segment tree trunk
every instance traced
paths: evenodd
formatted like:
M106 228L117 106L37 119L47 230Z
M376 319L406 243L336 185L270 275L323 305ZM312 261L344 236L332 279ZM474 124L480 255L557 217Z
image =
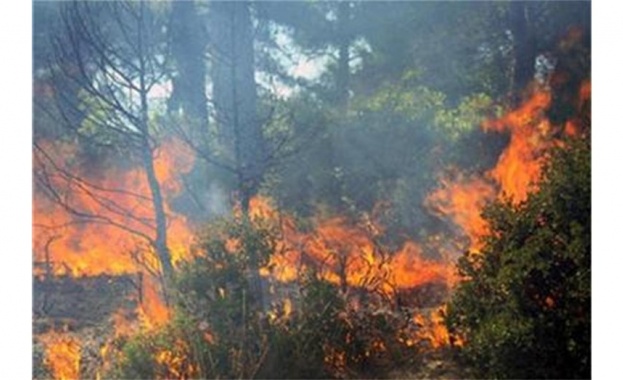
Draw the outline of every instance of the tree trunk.
M174 273L169 250L167 244L167 234L166 215L164 209L164 203L159 182L155 173L148 121L148 105L146 79L146 70L143 41L143 32L142 17L139 22L139 42L138 46L139 64L139 77L140 111L139 128L141 136L140 145L142 163L147 177L148 183L152 197L152 203L154 211L156 224L156 235L153 243L161 265L164 279L163 285L166 301L167 288L173 278ZM145 3L141 3L142 8Z
M226 147L235 162L236 188L244 218L248 218L250 200L257 192L264 173L266 150L262 127L257 115L257 91L256 87L252 21L248 2L213 2L211 6L211 33L213 64L213 96L222 144ZM250 291L253 298L263 307L263 299L259 268L251 268Z
M261 124L257 116L257 92L256 88L252 22L248 2L214 2L211 8L212 13L210 38L213 42L213 95L221 140L235 163L236 171L237 191L243 210L247 211L250 198L256 194L263 175L266 157L266 149Z
M533 80L535 71L536 47L532 30L529 21L529 4L522 1L510 1L509 17L509 21L514 43L514 62L513 78L511 88L511 93L516 93L521 90Z
M170 27L170 43L172 53L176 66L176 75L173 79L173 91L168 106L170 112L180 110L192 121L199 124L198 129L205 131L208 125L208 117L206 92L206 72L204 58L206 43L206 37L202 27L193 1L174 1L172 5Z
M154 170L152 151L146 138L142 147L141 155L151 193L156 223L156 236L154 242L154 247L158 256L162 269L166 285L173 277L173 270L170 253L167 244L166 215L164 209L164 203L159 183Z

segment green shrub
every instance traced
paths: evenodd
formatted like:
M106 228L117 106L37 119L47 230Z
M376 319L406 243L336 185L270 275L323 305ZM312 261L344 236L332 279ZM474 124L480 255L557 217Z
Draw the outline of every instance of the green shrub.
M205 352L208 348L203 338L194 327L190 320L182 318L178 315L173 321L156 331L144 332L132 337L126 342L121 342L122 352L120 359L106 376L108 378L138 378L160 379L199 378L207 366L202 361L199 354Z
M448 308L447 324L451 331L464 337L467 342L460 355L474 368L474 375L478 377L513 378L590 378L591 264L591 193L590 140L567 141L567 147L553 151L544 172L538 191L517 207L508 201L499 202L484 213L492 229L481 255L466 255L459 262L459 271L468 279L459 285Z

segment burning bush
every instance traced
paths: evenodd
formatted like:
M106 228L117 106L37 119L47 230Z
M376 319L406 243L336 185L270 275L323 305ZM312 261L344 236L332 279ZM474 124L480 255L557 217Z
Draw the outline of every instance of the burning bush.
M413 332L421 327L411 323L410 311L396 309L395 300L365 288L345 287L328 280L312 266L305 269L295 281L283 282L267 277L256 276L278 249L276 230L265 220L238 217L233 219L210 224L206 233L199 237L191 260L180 265L176 283L176 306L173 321L163 327L131 338L124 346L122 358L112 373L113 377L124 378L336 378L382 375L397 365L413 364L424 346L416 342L418 335Z
M157 330L137 334L125 342L118 342L123 348L122 354L118 356L117 361L109 372L104 374L106 378L139 378L162 379L174 378L179 379L198 378L200 373L199 362L195 353L201 352L202 344L201 336L197 335L187 319L178 318Z
M481 255L467 255L460 260L459 268L467 280L459 285L449 306L448 327L466 339L462 357L475 368L477 377L514 378L590 378L590 359L591 279L590 260L591 234L590 143L588 139L565 142L566 147L555 150L545 168L539 191L528 196L526 201L515 205L508 201L499 201L484 214L491 228L491 234L484 245Z
M252 226L248 219L240 218L233 221L225 221L211 224L209 232L199 237L192 259L180 265L175 288L176 311L174 320L159 330L133 338L124 346L124 357L115 370L114 378L253 378L265 353L266 334L263 328L261 285L255 275L265 263L273 247L268 229Z

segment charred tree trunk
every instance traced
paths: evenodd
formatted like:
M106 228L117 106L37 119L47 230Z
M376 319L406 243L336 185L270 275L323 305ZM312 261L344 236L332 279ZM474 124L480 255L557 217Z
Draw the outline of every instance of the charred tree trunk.
M167 244L167 240L166 215L164 209L164 203L159 182L156 176L153 161L152 150L146 137L143 143L141 157L147 178L151 194L156 224L156 236L153 244L160 262L165 280L165 283L173 278L173 270L170 253Z
M153 150L150 143L150 134L148 122L148 113L149 109L147 95L148 90L144 73L146 72L146 65L143 53L144 43L142 38L144 25L142 25L142 17L139 21L138 43L139 57L139 74L140 112L139 127L141 138L140 155L145 172L152 197L152 202L156 225L156 236L153 244L161 265L164 278L165 297L166 299L166 290L173 277L173 270L170 253L167 244L167 227L166 216L164 208L164 202L159 182L155 173L153 157ZM144 7L144 3L141 3L141 7Z

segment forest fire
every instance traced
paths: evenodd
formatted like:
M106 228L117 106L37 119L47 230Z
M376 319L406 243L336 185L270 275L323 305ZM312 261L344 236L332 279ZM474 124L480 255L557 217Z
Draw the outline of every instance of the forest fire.
M590 376L591 234L591 5L586 2L400 2L390 5L364 1L296 2L283 6L261 1L67 2L57 0L33 3L32 132L32 285L33 379L120 378L584 378ZM516 365L520 355L530 366Z
M535 87L531 96L519 106L497 119L487 120L481 125L484 131L506 132L510 133L510 142L500 156L495 167L480 176L474 175L467 177L460 173L441 179L441 187L429 195L426 201L427 207L440 216L445 218L449 217L463 232L470 240L469 251L476 252L481 248L481 238L487 234L487 225L481 215L485 205L497 198L509 198L515 205L525 201L529 193L538 189L538 184L541 174L541 169L549 149L561 142L545 113L551 104L552 96L549 90ZM590 81L584 81L580 88L578 110L590 99ZM564 135L572 137L579 133L577 123L569 120L563 128Z
M143 294L139 312L146 324L158 324L167 320L167 312L157 289L158 281L148 273L157 273L159 265L152 248L147 241L153 229L153 212L150 206L149 191L146 178L140 169L132 167L125 169L114 166L103 171L89 171L75 163L77 159L75 149L68 144L43 142L45 157L36 156L35 168L49 183L50 188L38 187L41 192L54 190L51 200L43 194L35 197L34 208L34 259L39 264L34 267L34 275L41 276L52 274L57 276L68 275L73 277L146 273L142 282ZM166 200L170 201L182 190L179 176L191 169L194 158L180 142L172 139L164 143L157 151L155 157L155 170L161 181ZM167 202L166 209L169 215L169 245L174 263L182 259L186 254L192 238L192 230L183 214L174 213ZM84 210L85 218L75 219L76 213L81 216L80 212L74 210Z
M91 170L78 164L75 148L65 143L52 143L47 141L40 144L43 153L35 156L35 172L46 182L36 189L42 193L34 198L34 259L38 262L48 262L55 265L53 270L56 275L89 276L101 274L115 274L134 273L138 271L141 260L148 266L156 264L146 240L153 231L153 212L150 204L149 189L144 173L138 168L131 167L126 169L114 166L101 170ZM194 158L180 141L172 139L162 144L155 154L154 166L167 200L166 210L169 215L169 244L174 262L182 259L191 240L192 231L184 215L173 212L168 203L182 190L179 176L192 168Z
M389 295L400 289L414 288L432 282L440 282L451 286L456 281L452 262L425 259L420 245L414 241L407 241L397 250L390 252L376 241L378 230L363 223L351 223L344 217L335 217L324 220L316 220L314 228L309 232L299 231L290 216L280 215L270 207L270 201L261 197L256 197L251 203L251 214L270 218L275 222L280 223L282 238L277 243L276 253L272 256L269 266L262 271L265 276L272 275L276 280L286 282L295 280L308 269L313 269L324 279L342 287L359 287L383 292Z
M45 348L44 357L44 361L51 371L55 379L66 380L78 379L79 377L81 350L80 342L71 335L64 332L50 331L39 337Z
M88 181L79 181L65 175L49 176L53 186L66 189L62 199L68 204L65 210L41 197L35 198L35 260L54 264L53 275L86 276L145 272L159 268L152 251L141 238L141 234L149 234L152 219L145 176L137 169L110 168L96 175L87 176ZM393 296L401 289L412 289L430 283L442 283L450 288L458 281L452 259L440 260L425 259L419 242L406 241L397 249L389 251L377 242L380 229L362 221L353 223L341 216L315 220L311 231L300 231L291 217L276 210L267 197L253 197L250 206L250 217L273 221L280 226L282 234L269 266L262 269L262 274L283 282L296 281L304 271L314 268L322 278L343 288L361 288ZM429 196L427 202L439 215L451 217L470 238L472 250L478 250L478 242L488 229L480 213L486 203L503 194L510 195L515 202L522 201L538 178L541 156L548 142L546 138L550 128L542 114L550 100L546 93L537 93L522 106L499 119L485 123L484 129L498 131L509 130L511 134L510 144L501 156L497 166L483 178L456 175L454 179L443 181L441 189ZM192 168L194 157L177 140L170 140L162 145L155 156L156 171L168 202L183 190L179 176ZM169 320L170 312L159 293L157 280L148 274L143 281L142 302L136 307L142 328L153 329ZM175 261L182 260L187 254L193 232L183 215L175 213L168 203L166 208L169 218L169 243ZM420 315L417 322L422 326L416 338L430 341L433 347L449 343L448 333L437 317L432 316L428 322ZM72 224L72 216L66 209L80 208L120 222L127 230L113 224ZM58 362L69 345L48 345L51 361ZM56 149L73 158L76 154L71 146L66 145ZM115 331L130 332L125 319L118 321ZM175 361L166 352L158 354L162 363ZM63 225L63 229L47 230L44 226ZM118 191L130 183L132 191ZM34 275L45 275L44 271L38 268ZM496 192L493 181L499 185L500 191ZM136 253L142 247L143 255Z
M148 273L159 270L157 259L141 235L150 234L151 212L148 188L143 175L139 169L108 168L105 172L84 176L88 180L72 178L61 172L55 176L46 173L53 186L65 192L56 199L65 202L64 208L41 196L35 197L35 260L47 264L33 268L36 276L87 276L147 273L142 279L141 302L137 303L138 326L150 331L170 320L171 312L160 293L158 280ZM425 258L421 242L407 240L396 249L389 249L378 242L384 228L377 221L364 218L354 222L345 217L315 218L311 229L300 230L291 216L276 209L269 198L257 196L251 200L249 215L252 220L268 221L279 226L281 233L269 265L261 270L262 275L280 282L296 282L304 272L312 268L319 276L343 289L358 288L394 297L403 290L413 289L429 284L442 284L451 290L458 280L452 255L437 260ZM482 127L487 131L510 131L510 143L500 157L497 165L483 176L466 176L457 172L453 176L442 179L440 189L427 196L427 207L440 216L451 218L470 240L469 251L479 251L482 237L487 234L487 225L480 214L484 206L498 197L510 197L514 203L522 202L537 185L545 152L555 141L551 127L544 114L551 100L547 92L537 92L523 104L499 119L485 122ZM159 148L155 159L157 176L161 180L169 219L169 242L175 263L187 257L194 230L182 214L176 213L169 203L183 190L179 176L192 168L194 157L177 140L169 140ZM55 378L76 378L79 370L80 341L64 333L51 332L39 338L46 348L46 362L53 371ZM432 348L463 343L452 340L443 322L442 310L428 315L416 313L413 318L418 328L404 343L408 346L417 341L427 341ZM176 350L155 353L156 361L167 368L171 376L194 370ZM86 209L92 214L119 221L126 229L112 223L76 224L69 209ZM131 319L119 312L114 317L114 335L127 336L138 330ZM45 143L47 152L52 146L67 157L76 157L75 149L67 144L56 145ZM103 368L108 367L114 350L109 343L102 347ZM45 165L71 165L71 159L63 163L56 161L35 161L43 166L34 170L50 170ZM581 90L581 99L590 98L590 84L584 83ZM577 133L577 127L572 122L563 129L568 136ZM118 190L130 184L132 191ZM60 229L47 228L62 225Z
M517 108L508 113L501 118L483 123L483 130L488 131L494 131L498 132L509 131L511 135L509 145L501 155L497 164L487 175L495 181L500 187L499 196L506 196L511 198L514 203L519 203L525 200L529 192L536 188L540 175L545 152L550 148L553 140L551 134L552 128L544 113L551 101L551 94L544 90L537 90L531 97Z
M76 148L68 143L46 141L41 143L43 155L35 156L35 170L48 182L49 188L42 186L36 189L41 192L34 199L34 216L33 247L35 264L33 274L38 277L59 276L81 277L86 276L138 274L140 279L139 295L135 296L137 317L141 328L151 330L169 321L170 312L161 295L159 282L154 275L158 271L159 265L150 246L145 239L151 232L153 221L147 181L142 171L135 167L126 168L113 166L102 170L92 171L77 164ZM179 141L171 139L161 145L155 156L155 169L168 202L182 190L179 176L191 169L194 158ZM79 378L77 364L80 358L79 340L63 333L53 332L40 338L46 349L46 363L54 372L54 378ZM182 259L187 254L193 232L183 215L174 212L167 202L166 210L169 214L169 245L174 263ZM136 329L120 309L115 315L114 322L115 335L127 335ZM75 210L82 210L92 217L77 219ZM104 358L109 355L110 348L102 348ZM52 191L52 199L45 196L44 191Z
M316 222L316 226L309 233L298 230L291 217L280 213L272 207L269 198L256 197L251 200L250 216L281 223L283 235L278 244L277 253L272 256L270 265L262 273L284 283L294 281L307 269L314 268L323 279L345 288L362 288L372 291L380 291L392 297L398 289L408 289L431 283L443 283L450 287L456 280L452 263L425 259L419 245L413 241L407 241L396 252L384 252L382 246L375 242L376 232L365 225L353 225L344 218L338 217ZM55 275L90 276L103 272L112 274L141 272L142 267L130 257L120 254L118 262L115 255L110 256L113 265L106 266L108 258L101 253L108 242L100 239L98 233L88 233L88 228L70 230L74 234L85 233L85 241L80 241L80 235L70 235L79 245L70 245L68 251L55 250L47 253L54 253L53 260L63 262L64 271L54 272ZM142 276L142 302L138 303L136 311L140 328L150 330L167 322L171 313L158 291L158 282L151 276ZM115 336L128 336L137 331L137 327L121 310L113 316ZM157 353L157 361L162 365L169 366L172 375L183 362L182 358L169 351ZM53 366L62 365L64 346L49 345L50 360L55 362ZM102 348L103 368L108 368L110 358L114 357L114 350L109 343ZM86 258L82 257L79 250L87 246L94 243L94 250L88 250ZM433 339L435 332L431 331L424 339ZM112 228L110 232L120 232ZM121 242L126 242L121 234ZM82 259L78 262L74 257ZM54 247L64 247L59 244Z

